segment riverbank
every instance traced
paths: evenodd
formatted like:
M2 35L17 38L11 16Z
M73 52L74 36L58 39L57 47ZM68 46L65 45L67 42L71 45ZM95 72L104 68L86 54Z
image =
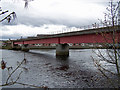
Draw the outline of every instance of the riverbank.
M82 47L78 46L69 46L69 49L112 49L112 47L90 47L86 46ZM33 47L28 47L28 49L56 49L56 46L35 46ZM0 48L1 49L14 50L21 50L21 47L15 47L13 48L9 46L5 46ZM118 49L120 49L119 47Z

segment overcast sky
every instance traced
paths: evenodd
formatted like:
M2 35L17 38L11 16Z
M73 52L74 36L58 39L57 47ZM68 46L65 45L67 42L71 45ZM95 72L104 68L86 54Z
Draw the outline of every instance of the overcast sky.
M78 28L82 26L91 25L96 22L98 22L98 18L102 20L104 16L103 12L104 13L108 4L109 0L35 0L28 3L28 8L24 8L24 6L25 2L21 0L1 0L0 2L0 6L1 6L3 10L9 10L9 13L8 13L4 15L0 16L0 20L1 19L8 14L13 11L15 11L17 15L17 17L15 21L11 21L11 23L7 23L7 21L2 21L4 22L0 23L0 33L2 33L0 36L4 39L10 39L8 38L14 39L18 39L22 36L24 37L31 36L35 36L38 34L43 34L59 32L62 30L63 32L65 29ZM115 0L117 1L119 0Z

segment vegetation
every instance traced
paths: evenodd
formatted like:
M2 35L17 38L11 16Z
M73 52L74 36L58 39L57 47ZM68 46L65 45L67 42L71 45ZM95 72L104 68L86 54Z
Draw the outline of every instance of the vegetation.
M108 43L111 48L112 49L101 50L98 49L97 51L92 51L96 54L97 58L92 57L95 65L97 68L102 74L104 76L110 81L114 88L115 86L120 87L120 51L119 47L120 41L119 42L120 38L118 32L117 34L117 29L120 29L118 28L120 27L116 28L116 26L118 23L118 14L120 13L117 13L118 9L120 6L120 2L115 3L111 0L109 3L109 6L105 9L107 9L107 13L105 13L105 20L100 22L103 23L107 28L108 26L108 29L109 31L112 26L112 32L110 33L111 37L107 37L107 33L105 32L100 34L105 38L103 39L107 42L106 43ZM118 86L113 84L116 82L118 83ZM110 43L107 41L112 41L112 43ZM116 76L118 77L113 79L114 76L115 78ZM112 77L109 75L113 75L113 77ZM112 70L108 69L111 68L112 68Z

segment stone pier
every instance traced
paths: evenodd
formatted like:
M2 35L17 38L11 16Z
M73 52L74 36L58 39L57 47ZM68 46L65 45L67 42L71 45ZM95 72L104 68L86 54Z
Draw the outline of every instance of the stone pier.
M28 44L24 44L21 46L21 50L27 52L29 51Z
M14 44L13 40L12 42L11 40L11 48L9 49L14 50L21 50L21 48L18 44Z
M56 56L69 56L69 45L67 44L58 44L56 48Z

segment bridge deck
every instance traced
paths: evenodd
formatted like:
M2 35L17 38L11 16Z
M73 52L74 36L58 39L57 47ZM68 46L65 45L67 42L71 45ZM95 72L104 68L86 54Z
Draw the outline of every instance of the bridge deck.
M50 35L46 37L42 37L28 38L16 40L14 41L16 45L17 44L23 44L23 40L24 42L24 44L30 44L45 43L102 43L104 42L111 43L111 39L112 39L110 34L109 33L113 31L113 27L106 27L102 28L99 28L91 29L80 31L65 33L58 34L52 35ZM114 29L116 30L118 34L117 36L119 39L120 35L120 26L116 26ZM105 36L107 38L108 38L110 39L106 41L105 38L100 34L102 33L106 33Z

